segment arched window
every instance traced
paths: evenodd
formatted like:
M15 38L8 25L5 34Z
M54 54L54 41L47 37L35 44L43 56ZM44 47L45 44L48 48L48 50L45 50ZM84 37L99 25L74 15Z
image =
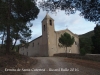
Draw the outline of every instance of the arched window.
M77 45L76 41L75 40L75 45Z
M45 24L44 26L44 32L45 30Z
M69 53L71 53L71 49L69 49Z
M50 25L52 25L52 20L48 20L50 21Z

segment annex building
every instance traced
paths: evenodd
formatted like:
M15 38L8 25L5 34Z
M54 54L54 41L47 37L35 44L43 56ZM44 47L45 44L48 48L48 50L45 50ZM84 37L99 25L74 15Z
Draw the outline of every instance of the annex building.
M29 46L27 48L24 46L23 46L19 49L19 53L24 55L31 56L53 56L54 54L61 53L66 53L66 48L62 47L59 46L59 38L61 35L62 34L66 32L70 34L70 35L74 37L75 41L73 45L72 46L67 48L67 53L72 53L79 54L79 39L78 35L77 35L73 33L69 30L68 29L59 31L55 31L54 26L54 22L53 18L51 18L47 13L45 17L42 21L42 35L39 37L38 37L30 42L29 41Z

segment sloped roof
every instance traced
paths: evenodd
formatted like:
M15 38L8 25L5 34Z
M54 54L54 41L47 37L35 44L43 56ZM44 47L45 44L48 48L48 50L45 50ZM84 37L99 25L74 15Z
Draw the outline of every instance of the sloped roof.
M42 35L38 37L29 42L30 43L42 37Z
M79 38L77 34L75 34L68 29L64 29L66 30L54 31L57 33L64 31L66 32L67 31L74 35L75 36Z

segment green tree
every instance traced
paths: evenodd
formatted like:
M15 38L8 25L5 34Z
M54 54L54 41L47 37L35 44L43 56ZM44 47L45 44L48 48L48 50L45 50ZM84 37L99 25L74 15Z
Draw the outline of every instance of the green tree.
M31 21L29 20L35 20L33 19L37 18L37 16L39 12L39 10L37 6L36 5L35 0L0 0L0 24L3 28L3 23L5 26L7 35L6 38L7 36L6 43L6 52L9 53L10 49L10 42L11 34L11 30L13 30L13 26L16 25L20 27L20 24L17 25L18 22L24 23L26 24L22 26L22 27L19 31L20 34L20 31L23 31L23 33L25 28L22 28L25 27L29 28L26 23L29 22Z
M44 10L48 10L52 12L55 12L57 9L64 10L66 14L72 14L76 12L76 11L80 11L80 15L84 17L86 19L90 21L99 21L100 23L100 0L46 0L48 1L42 0L39 5L40 5L40 7Z
M100 25L98 23L94 29L94 36L92 38L94 48L93 53L98 54L100 54Z
M5 25L0 25L0 35L3 35L0 37L2 41L1 48L3 48L4 44L4 39L6 35L6 31L4 30L6 30Z
M87 53L92 53L93 48L93 44L91 38L92 37L81 37L80 39L79 37L80 47L80 52L83 56L84 55Z
M15 25L14 25L11 31L11 37L14 41L15 39L15 41L11 49L13 50L16 44L17 40L21 40L26 41L30 39L31 38L31 34L32 30L31 32L30 28L32 25L33 24L27 25L24 24L26 23L19 23L19 22ZM22 30L22 28L23 28L23 29Z
M64 47L66 47L66 53L67 51L67 47L71 47L72 44L73 46L74 41L74 37L71 37L71 35L65 32L63 35L62 34L60 38L59 36L59 43Z

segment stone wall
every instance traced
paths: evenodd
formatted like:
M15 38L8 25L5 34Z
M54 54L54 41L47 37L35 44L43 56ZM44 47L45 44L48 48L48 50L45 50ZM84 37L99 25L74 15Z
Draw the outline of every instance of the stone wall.
M57 49L56 53L66 53L66 48L60 47L58 46L59 42L59 36L60 38L62 33L63 34L66 32L72 36L74 37L75 41L71 47L67 47L67 53L74 53L79 54L79 37L78 36L74 34L70 31L67 29L66 30L56 31L56 37L57 43L57 47L56 51Z
M88 60L99 61L100 63L100 54L88 54L84 56L82 56L79 54L68 54L64 53L60 53L58 54L54 54L54 56L61 57L66 57L66 56L70 58L72 58L83 59Z

